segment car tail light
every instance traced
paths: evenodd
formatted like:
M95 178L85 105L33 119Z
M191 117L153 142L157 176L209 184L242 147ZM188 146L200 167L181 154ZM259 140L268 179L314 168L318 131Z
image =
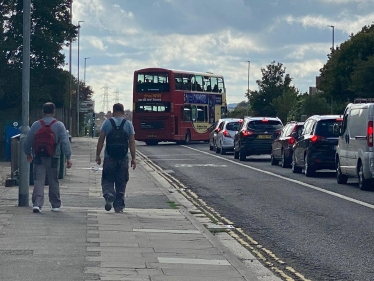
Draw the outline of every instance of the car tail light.
M222 132L225 137L231 137L228 131L226 130L225 130Z
M314 135L310 140L312 142L317 142L319 140L325 139L325 137L321 136Z
M266 119L262 119L262 122L268 122L270 120Z
M295 138L294 137L290 137L288 140L288 144L291 145L293 145L295 142Z
M218 128L214 131L217 133L220 132L220 128Z
M249 130L242 130L241 132L243 136L249 136L254 134L254 132Z
M368 123L367 134L367 144L369 147L373 147L373 121L369 121Z

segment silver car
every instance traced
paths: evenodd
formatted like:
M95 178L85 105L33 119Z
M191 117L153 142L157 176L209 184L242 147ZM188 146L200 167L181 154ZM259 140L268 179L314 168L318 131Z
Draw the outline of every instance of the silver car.
M214 149L216 153L221 153L222 155L226 154L227 151L234 151L234 139L235 133L239 130L240 122L244 121L241 119L235 118L231 118L229 119L225 119L220 125L217 129L217 134L216 136Z

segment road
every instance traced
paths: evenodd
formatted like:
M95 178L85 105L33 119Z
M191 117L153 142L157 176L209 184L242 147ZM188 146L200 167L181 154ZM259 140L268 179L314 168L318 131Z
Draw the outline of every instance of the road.
M295 270L295 276L301 276L299 280L374 280L373 256L374 250L374 191L365 192L358 189L356 179L350 179L347 185L337 185L334 171L319 171L314 178L308 178L301 174L293 174L291 169L285 169L280 166L270 166L270 156L248 157L246 161L235 160L232 153L223 156L210 151L207 143L198 143L182 146L171 143L154 146L137 145L138 150L164 170L171 174L221 215L231 221L234 227L242 229L246 234L272 253L281 261L279 267L288 272Z

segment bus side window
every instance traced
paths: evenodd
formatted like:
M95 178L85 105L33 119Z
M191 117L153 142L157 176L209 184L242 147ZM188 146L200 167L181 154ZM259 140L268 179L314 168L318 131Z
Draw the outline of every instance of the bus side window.
M207 106L197 106L197 121L201 122L205 122L206 120Z
M204 86L203 84L204 91L209 92L213 91L212 90L211 85L211 80L209 76L204 76Z
M178 90L183 90L184 86L183 83L182 76L178 74L176 74L175 77L175 89Z
M211 85L214 85L212 91L214 92L218 92L218 85L217 78L215 77L211 77Z
M193 76L191 78L191 89L192 91L196 91L196 78L197 77Z
M186 90L191 91L192 83L191 84L192 75L184 75L182 79L183 79L183 89Z
M189 106L183 106L185 107L181 107L181 117L182 121L189 122L187 121L191 121L191 107Z
M202 87L204 82L203 81L203 77L201 75L197 75L195 76L196 82L196 91L203 91L203 88Z
M218 90L219 88L218 92L220 93L224 93L224 84L223 79L219 77L218 80Z

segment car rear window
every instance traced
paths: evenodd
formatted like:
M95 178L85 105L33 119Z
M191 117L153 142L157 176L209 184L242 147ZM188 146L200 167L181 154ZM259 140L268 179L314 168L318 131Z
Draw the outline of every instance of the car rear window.
M240 123L238 122L231 122L226 125L226 130L234 131L238 131L239 129Z
M316 127L315 134L315 135L327 137L339 137L339 133L338 130L335 130L334 132L334 128L338 127L341 123L342 122L335 119L331 120L322 120L318 122Z
M272 120L262 121L264 120L256 120L248 123L248 129L255 130L279 130L283 127L280 121Z

